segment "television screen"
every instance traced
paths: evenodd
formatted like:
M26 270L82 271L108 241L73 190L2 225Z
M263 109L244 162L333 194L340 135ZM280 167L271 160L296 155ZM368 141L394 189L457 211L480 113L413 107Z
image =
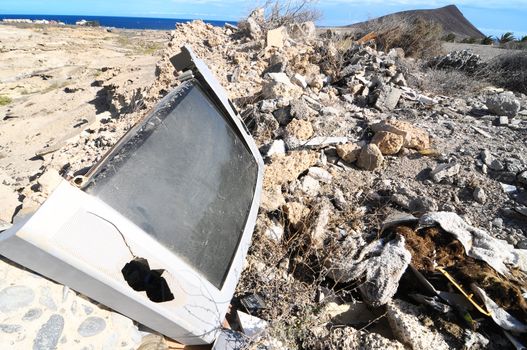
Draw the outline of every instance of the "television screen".
M217 288L221 289L244 230L254 196L258 175L258 164L237 130L212 101L197 81L192 79L164 98L155 111L122 140L110 155L97 169L86 186L85 191L108 204L142 229L196 270Z

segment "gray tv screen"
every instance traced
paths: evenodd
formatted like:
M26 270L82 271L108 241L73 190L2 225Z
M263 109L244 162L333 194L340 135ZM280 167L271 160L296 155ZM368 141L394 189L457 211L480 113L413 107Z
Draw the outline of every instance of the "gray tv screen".
M119 143L93 174L85 189L89 193L99 198L122 214L195 269L217 288L221 289L244 230L255 192L258 173L257 162L227 114L221 111L195 79L186 82L163 99L152 113Z

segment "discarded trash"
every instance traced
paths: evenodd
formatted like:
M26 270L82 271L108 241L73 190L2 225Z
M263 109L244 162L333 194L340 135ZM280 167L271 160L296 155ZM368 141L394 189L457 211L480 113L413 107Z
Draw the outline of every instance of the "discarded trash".
M527 332L527 325L519 321L503 309L498 306L493 300L488 297L484 290L473 283L472 288L484 302L487 309L490 311L489 314L496 323L505 330L519 333L523 333Z
M176 69L184 72L185 81L169 94L85 175L86 180L77 187L63 180L36 213L0 234L0 254L55 281L60 282L166 336L188 345L212 343L227 311L239 277L255 223L263 178L263 162L254 142L229 101L225 92L202 61L197 58L189 47L183 47L181 53L170 60ZM40 185L50 192L57 183L58 174L50 172L41 176ZM11 201L17 202L18 197L16 193Z
M454 235L462 244L468 256L484 261L499 273L503 275L509 275L510 271L508 265L516 267L527 273L527 250L516 249L505 241L494 238L483 230L473 227L469 225L455 213L449 212L434 212L423 215L420 219L419 223L420 227L427 227L438 224L446 231Z

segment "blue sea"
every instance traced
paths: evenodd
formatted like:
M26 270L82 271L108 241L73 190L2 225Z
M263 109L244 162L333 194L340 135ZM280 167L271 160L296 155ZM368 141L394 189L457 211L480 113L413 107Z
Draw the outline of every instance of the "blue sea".
M0 14L0 19L12 19L51 20L62 22L73 26L78 21L82 20L93 21L98 21L101 26L129 29L142 29L165 30L170 30L174 29L177 23L184 23L193 20L187 19L152 18L128 17L91 16L76 16L54 15L26 15L22 14L16 15L4 15ZM204 20L204 22L209 23L215 26L223 26L227 23L236 24L236 22L230 21L226 21Z

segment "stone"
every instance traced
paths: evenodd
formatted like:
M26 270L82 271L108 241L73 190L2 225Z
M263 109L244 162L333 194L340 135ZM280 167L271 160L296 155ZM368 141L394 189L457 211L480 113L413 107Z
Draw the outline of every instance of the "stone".
M299 100L295 100L291 101L290 106L290 112L291 116L295 117L295 118L303 120L315 115L317 112L308 106L306 102L302 99L297 99Z
M273 113L276 109L277 111L277 100L275 99L270 99L266 100L262 100L260 103L260 111L264 113Z
M268 73L269 80L265 81L262 90L262 94L264 98L269 99L285 98L288 99L296 99L300 97L303 93L303 89L300 87L292 83L285 73Z
M11 333L15 333L19 332L23 330L23 327L19 325L11 324L0 324L0 332L11 334Z
M309 176L319 181L324 183L328 183L331 182L332 178L333 178L331 174L326 170L322 168L318 167L310 167L308 171L308 176Z
M301 188L304 193L312 197L317 196L320 190L320 185L319 181L310 176L307 175L302 178L301 184Z
M309 213L309 209L301 203L295 202L289 202L283 206L283 210L286 214L289 222L291 224L295 227L298 227L301 223L305 221L305 219Z
M48 309L56 312L57 306L51 295L50 289L47 286L46 288L42 288L41 293L41 295L39 299L39 303L44 306Z
M389 119L376 124L372 125L372 130L376 133L383 131L385 131L397 134L403 136L404 140L404 147L410 148L418 150L424 150L430 148L430 138L429 134L425 131L414 126L408 122L399 120Z
M288 26L287 31L288 35L295 41L300 41L314 39L316 36L316 27L314 23L310 21L306 22L300 23L294 23Z
M305 77L297 73L296 73L291 80L292 82L293 83L299 86L304 89L307 88L308 85L306 80Z
M309 121L303 120L294 119L286 126L286 132L289 137L293 137L298 140L303 141L307 141L313 134L313 129L312 125Z
M247 32L247 33L251 38L256 40L260 38L262 35L262 30L260 26L257 21L252 17L248 17L246 21L244 21L239 24L239 28Z
M322 248L325 240L327 236L327 226L329 222L330 216L332 209L332 205L328 199L323 199L321 203L313 209L314 215L312 215L312 219L310 225L310 235L312 242L313 246L318 249Z
M272 156L270 164L267 165L264 176L263 185L264 189L268 189L274 186L281 186L298 178L301 173L302 173L310 167L316 164L318 157L315 152L305 151L294 151L284 156L276 155Z
M484 204L487 200L487 196L483 188L479 187L476 187L473 192L473 197L475 201L481 204Z
M18 199L20 195L9 187L1 183L0 184L0 221L5 221L3 222L11 223L14 215L17 209L21 204Z
M0 291L0 310L4 313L12 312L27 306L31 304L35 297L35 293L31 288L24 286L10 286Z
M424 314L419 308L409 303L399 300L394 299L387 304L386 309L386 316L389 322L391 328L397 340L406 345L411 349L416 350L424 350L428 349L441 350L448 350L450 348L443 335L432 329L426 326L421 322L420 318Z
M428 212L437 211L439 208L437 203L433 198L427 197L418 197L410 200L408 204L409 211L416 212L424 213Z
M33 342L33 350L55 350L57 346L59 340L64 328L64 319L61 315L53 314L46 323L42 325L37 334Z
M278 122L280 126L285 126L289 123L290 123L293 118L290 114L290 109L288 108L279 108L273 112L273 115Z
M336 148L338 156L348 163L354 163L358 158L361 151L361 146L355 143L348 143L341 145L337 145Z
M498 120L498 124L501 126L505 126L509 124L509 117L505 116L500 116Z
M400 99L402 94L402 90L386 85L376 90L375 93L377 96L376 100L374 104L374 107L382 111L389 110L393 110L397 105Z
M283 140L274 140L273 142L266 153L266 156L269 157L275 155L283 155L286 153L285 144Z
M441 182L444 178L446 178L454 176L458 174L461 168L459 164L457 163L445 163L443 164L439 164L430 174L431 178L437 183Z
M365 170L372 171L382 166L383 162L384 162L384 158L379 148L374 144L369 144L362 147L362 148L358 157L357 165L361 168Z
M486 101L486 105L489 111L494 114L499 116L503 116L512 117L516 116L520 110L521 106L520 101L516 98L512 92L504 92L497 95L492 95L488 97Z
M380 131L375 134L371 142L376 145L377 145L383 155L393 155L398 153L401 149L404 144L404 136L385 131Z
M284 43L287 38L287 33L285 28L281 27L267 31L267 47L269 48L271 47L282 48L284 47Z
M285 204L285 199L283 195L282 196L281 186L273 186L275 187L263 189L261 197L260 206L264 211L272 212L278 209Z
M106 323L104 319L99 317L92 316L85 319L79 326L77 330L78 334L84 337L91 337L96 335L102 332L106 327Z
M39 318L42 314L42 310L38 308L31 308L33 309L29 309L24 315L22 319L24 321L32 321Z

